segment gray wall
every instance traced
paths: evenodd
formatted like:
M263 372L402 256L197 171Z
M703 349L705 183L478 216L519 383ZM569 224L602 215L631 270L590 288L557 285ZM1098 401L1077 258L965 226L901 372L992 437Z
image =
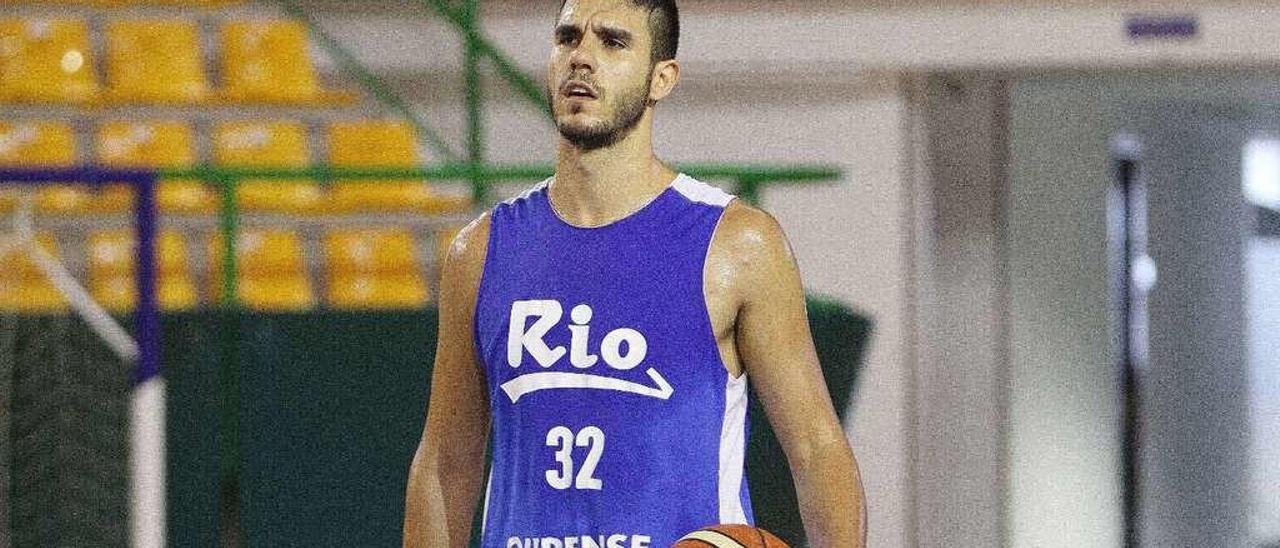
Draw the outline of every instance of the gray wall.
M1241 155L1244 133L1235 118L1209 108L1173 103L1146 110L1140 133L1148 188L1150 253L1158 267L1160 277L1150 294L1150 367L1142 373L1142 468L1140 492L1143 502L1142 542L1148 546L1248 546L1248 371L1246 352L1244 242L1253 220L1241 193Z
M1008 529L1012 546L1116 546L1122 539L1117 348L1107 297L1107 190L1111 182L1109 140L1119 132L1131 132L1142 140L1149 165L1151 253L1162 273L1151 295L1151 365L1144 373L1144 469L1140 478L1144 545L1242 545L1247 443L1247 370L1244 360L1242 225L1247 219L1239 195L1240 130L1261 105L1274 104L1273 77L1262 73L1157 73L1101 76L1061 74L1021 79L1011 93L1011 151L1009 179L1010 370Z
M916 82L912 104L918 104L925 125L926 157L922 159L927 181L918 186L916 209L920 226L916 243L918 274L915 397L911 401L916 416L917 452L914 463L917 545L922 547L997 546L1001 543L1004 501L999 486L1004 484L1004 443L1006 363L1002 344L1007 332L1003 312L1006 287L1000 246L1004 184L1005 85L980 73L925 77Z
M1111 128L1090 93L1095 83L1086 79L1045 77L1019 81L1011 92L1008 233L1010 403L1008 431L1007 537L1010 547L1061 546L1092 547L1121 545L1119 413L1118 384L1108 320L1106 193L1110 181L1109 144Z

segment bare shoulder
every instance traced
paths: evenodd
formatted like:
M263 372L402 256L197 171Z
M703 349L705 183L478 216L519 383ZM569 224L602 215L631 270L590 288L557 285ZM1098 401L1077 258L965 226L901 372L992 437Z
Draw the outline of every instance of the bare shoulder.
M774 217L767 212L738 200L734 200L726 207L712 241L712 254L722 259L752 266L756 268L776 263L786 264L792 262L792 252L782 227Z
M441 284L443 291L453 291L466 290L472 292L476 290L486 257L489 237L491 212L487 211L463 227L453 239L443 259Z
M779 222L769 213L735 199L725 208L712 240L707 260L705 290L710 297L729 307L725 312L732 318L740 307L755 301L774 299L777 292L798 285L798 273L789 243Z

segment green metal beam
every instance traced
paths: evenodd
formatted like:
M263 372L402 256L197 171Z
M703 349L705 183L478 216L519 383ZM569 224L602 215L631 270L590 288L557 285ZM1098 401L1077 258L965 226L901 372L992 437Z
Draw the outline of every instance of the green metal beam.
M499 74L507 81L536 108L543 112L549 121L552 115L542 86L536 84L534 79L527 75L511 60L487 39L478 29L478 25L468 21L466 14L449 6L446 0L420 0L429 8L450 23L463 35L465 40L474 45L480 55L490 60Z
M248 178L274 180L289 179L315 179L319 180L350 179L385 180L421 179L445 181L452 180L457 181L479 179L487 183L543 179L554 174L554 166L546 164L508 165L475 165L454 163L414 168L386 168L376 167L342 168L319 164L303 168L233 167L200 166L189 168L174 168L157 170L160 178L197 178L218 184L227 179L241 179ZM843 177L843 169L834 166L812 165L754 165L682 164L674 167L680 171L701 179L747 180L756 185L761 186L783 183L803 183L838 180Z
M481 54L475 33L468 33L465 40L464 69L468 138L468 162L475 167L485 162L485 149L483 115L484 88L480 72ZM463 9L462 14L467 28L478 28L479 0L463 0ZM484 203L487 199L486 193L487 187L481 179L475 178L471 179L473 200L478 203Z
M354 76L364 89L371 94L385 107L408 120L414 127L419 137L443 159L451 162L461 160L461 156L449 146L439 133L429 126L423 118L412 110L403 99L350 52L321 28L317 22L301 6L297 0L278 0L284 10L291 16L303 22L307 25L319 44L339 65L344 71Z

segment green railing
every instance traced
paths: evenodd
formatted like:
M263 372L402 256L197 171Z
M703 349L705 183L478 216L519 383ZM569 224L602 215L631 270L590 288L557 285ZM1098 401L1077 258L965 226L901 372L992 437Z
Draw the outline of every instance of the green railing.
M200 179L218 187L221 193L220 228L224 242L235 242L240 220L240 214L235 190L240 180L251 178L257 180L311 179L321 181L341 179L392 180L414 179L439 181L464 180L473 181L473 190L494 183L541 180L553 175L554 169L548 165L524 165L498 166L478 164L450 164L419 168L337 168L323 165L294 169L258 168L217 168L208 166L159 170L158 177L172 179ZM698 179L735 181L738 196L749 203L758 204L761 189L764 185L838 180L842 173L838 168L826 166L744 166L722 165L684 165L677 168ZM238 269L236 264L235 245L223 245L223 305L232 308L237 306ZM474 203L481 206L488 204L485 196L474 196Z

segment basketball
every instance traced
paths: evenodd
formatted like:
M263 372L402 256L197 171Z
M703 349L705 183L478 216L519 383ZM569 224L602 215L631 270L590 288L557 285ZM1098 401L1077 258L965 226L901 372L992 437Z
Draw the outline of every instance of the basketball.
M690 533L681 538L672 548L789 548L786 543L767 531L747 525L735 524L710 526Z

